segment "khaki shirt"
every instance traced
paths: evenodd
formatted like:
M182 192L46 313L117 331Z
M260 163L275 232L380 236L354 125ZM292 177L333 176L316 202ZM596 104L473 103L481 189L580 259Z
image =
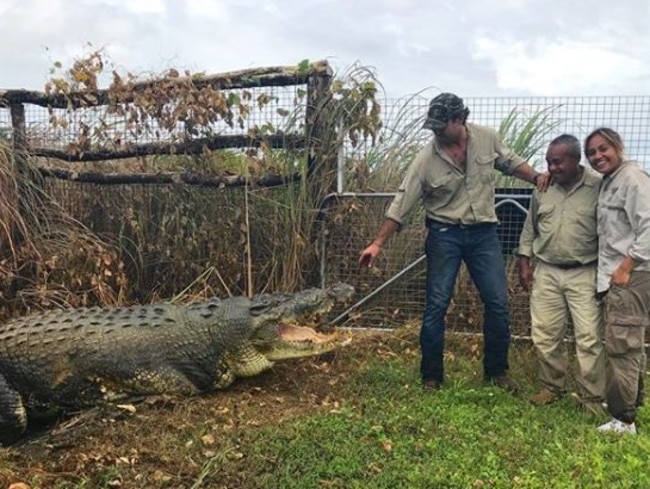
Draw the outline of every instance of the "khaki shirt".
M546 192L533 191L529 211L520 236L518 254L523 256L532 257L553 265L587 264L596 261L598 256L597 213L597 203L601 177L593 172L583 168L583 176L568 193L558 184L551 185Z
M650 271L650 177L634 161L625 161L613 174L604 177L598 201L598 234L599 238L598 291L604 291L609 288L611 275L626 255L634 259L637 265L633 270Z
M505 174L510 175L525 161L505 146L497 132L490 128L467 123L468 137L467 159L465 172L455 165L449 155L441 149L435 138L420 151L411 164L385 216L401 224L417 203L422 201L428 218L447 223L467 225L490 222L497 222L494 201L495 168Z

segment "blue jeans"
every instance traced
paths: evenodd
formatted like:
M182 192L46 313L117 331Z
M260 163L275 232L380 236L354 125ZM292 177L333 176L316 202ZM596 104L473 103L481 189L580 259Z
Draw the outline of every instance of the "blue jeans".
M425 308L420 336L421 354L421 374L423 381L434 379L442 382L444 378L443 354L444 350L445 317L452 295L461 260L465 262L471 277L478 290L484 306L483 332L484 336L483 364L485 377L494 377L505 373L508 369L508 351L510 340L507 282L504 261L496 230L496 224L487 223L470 226L449 225L433 221L427 220L428 233L425 245L427 262Z

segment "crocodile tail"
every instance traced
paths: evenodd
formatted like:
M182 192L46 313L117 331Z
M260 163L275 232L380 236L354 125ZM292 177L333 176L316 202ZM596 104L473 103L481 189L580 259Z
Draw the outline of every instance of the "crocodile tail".
M27 424L27 413L20 394L7 383L4 377L0 374L0 445L6 446L16 441L25 432Z

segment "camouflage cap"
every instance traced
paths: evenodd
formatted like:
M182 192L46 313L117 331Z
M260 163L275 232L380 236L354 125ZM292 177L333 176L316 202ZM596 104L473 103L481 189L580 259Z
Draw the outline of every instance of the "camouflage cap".
M469 112L465 107L462 99L456 95L451 93L442 93L431 100L426 119L422 127L434 131L443 129L448 122L458 116L464 113L468 114Z

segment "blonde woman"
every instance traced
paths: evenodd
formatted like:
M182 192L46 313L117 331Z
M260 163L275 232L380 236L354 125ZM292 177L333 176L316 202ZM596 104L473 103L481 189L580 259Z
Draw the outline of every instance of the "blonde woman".
M592 168L604 176L598 199L598 224L599 246L597 284L598 295L604 298L605 308L605 347L607 356L606 379L606 402L613 419L597 428L602 432L636 434L636 409L643 401L643 380L645 360L645 331L650 321L650 177L636 162L625 159L623 142L619 134L610 128L602 127L595 130L585 138L584 150Z

